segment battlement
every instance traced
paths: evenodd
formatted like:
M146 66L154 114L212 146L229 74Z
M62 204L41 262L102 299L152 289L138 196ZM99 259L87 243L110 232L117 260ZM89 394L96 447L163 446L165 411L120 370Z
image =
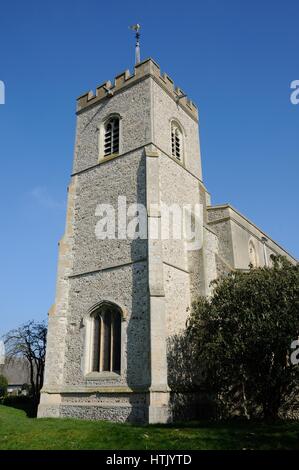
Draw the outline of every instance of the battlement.
M129 70L127 70L115 77L113 86L109 80L96 88L95 94L91 91L88 92L80 96L77 100L77 112L80 112L90 106L102 100L110 98L125 88L151 76L176 102L180 106L194 118L198 120L198 111L196 106L184 93L181 89L175 86L173 80L165 73L162 75L158 64L152 59L150 58L134 66L134 75L131 75Z

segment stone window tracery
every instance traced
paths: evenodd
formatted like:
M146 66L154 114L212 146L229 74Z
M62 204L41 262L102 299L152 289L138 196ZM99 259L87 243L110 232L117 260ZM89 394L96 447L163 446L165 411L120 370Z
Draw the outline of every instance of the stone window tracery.
M91 372L120 372L121 352L121 316L119 311L117 308L110 305L103 305L92 314L92 343Z

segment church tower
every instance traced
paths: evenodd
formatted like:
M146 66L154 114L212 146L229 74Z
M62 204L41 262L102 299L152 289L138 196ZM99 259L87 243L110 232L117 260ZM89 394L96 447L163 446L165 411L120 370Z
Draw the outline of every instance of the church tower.
M216 235L206 227L209 198L202 181L197 108L161 69L151 58L136 65L132 75L127 71L117 76L113 84L106 82L97 88L95 94L90 92L78 98L76 139L73 170L69 187L65 235L60 242L56 300L49 314L49 323L45 378L39 409L39 416L70 417L156 423L170 421L173 415L172 398L176 391L171 387L168 354L169 340L183 330L193 296L208 293L210 281L218 275L215 257ZM201 243L190 248L185 236L179 236L185 223L186 210L190 212L191 225L195 223L201 234ZM144 216L136 226L140 232L138 237L127 236L136 214ZM170 229L178 230L177 236L162 236L162 224L166 226L171 218ZM202 207L200 214L194 212L194 207ZM182 217L178 214L183 206Z

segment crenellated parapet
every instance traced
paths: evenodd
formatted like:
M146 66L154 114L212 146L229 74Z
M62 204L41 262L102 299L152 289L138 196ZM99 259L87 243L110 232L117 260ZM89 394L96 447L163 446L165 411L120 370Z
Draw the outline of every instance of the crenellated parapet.
M198 119L198 111L196 105L185 95L181 89L175 86L173 80L165 73L161 75L160 67L154 60L150 58L136 65L135 66L133 75L131 75L129 70L127 70L115 77L113 85L109 80L96 88L96 92L90 91L80 96L77 100L77 113L105 99L108 99L130 86L149 77L152 77L177 103L196 119Z

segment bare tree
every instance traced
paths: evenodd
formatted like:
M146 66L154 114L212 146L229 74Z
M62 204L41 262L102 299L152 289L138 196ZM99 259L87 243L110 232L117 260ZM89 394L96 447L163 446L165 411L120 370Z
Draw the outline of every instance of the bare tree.
M28 361L29 365L31 392L35 404L38 404L41 390L43 383L44 370L46 346L46 341L47 329L44 322L37 322L32 320L24 324L18 328L10 331L4 336L5 349L8 360L14 358L25 357Z

